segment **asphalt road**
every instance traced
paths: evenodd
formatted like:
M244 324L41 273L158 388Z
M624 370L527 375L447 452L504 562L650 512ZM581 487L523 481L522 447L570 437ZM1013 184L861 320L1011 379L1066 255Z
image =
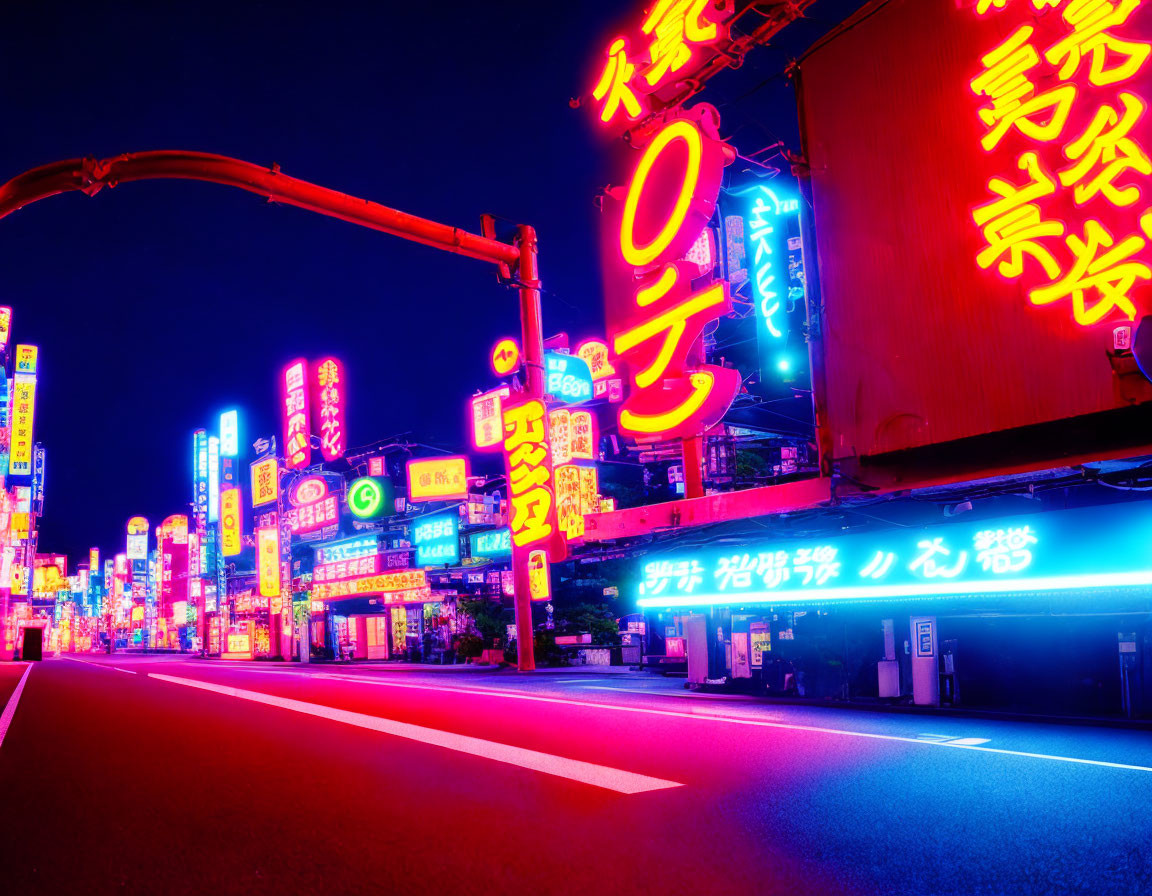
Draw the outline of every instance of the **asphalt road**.
M1135 731L954 718L941 719L765 705L749 700L687 695L678 681L631 675L398 672L359 667L246 664L119 656L66 658L0 666L0 727L0 864L6 893L626 893L1138 894L1152 892L1152 735Z

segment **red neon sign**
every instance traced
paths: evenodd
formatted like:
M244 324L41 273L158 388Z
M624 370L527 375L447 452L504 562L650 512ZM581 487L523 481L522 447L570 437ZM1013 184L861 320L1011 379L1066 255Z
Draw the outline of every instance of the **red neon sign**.
M343 364L334 358L328 357L314 365L313 378L314 404L317 410L322 454L325 461L332 461L343 457L346 448L345 429L346 385Z
M1073 320L1082 327L1117 318L1133 320L1141 313L1133 289L1151 278L1152 213L1142 189L1152 172L1152 161L1143 143L1147 102L1133 87L1148 89L1152 42L1132 39L1152 31L1152 11L1131 0L1014 0L978 0L974 12L987 18L999 41L982 58L967 87L979 99L975 110L980 146L995 157L1003 175L988 179L988 197L970 211L984 241L975 258L979 267L1019 283L1033 305L1068 305Z
M740 387L739 371L705 364L698 338L707 323L733 311L727 281L719 280L695 289L692 281L700 275L698 264L684 260L714 212L724 168L733 155L716 134L717 114L710 106L698 106L659 129L643 151L619 208L618 245L624 264L634 271L634 289L624 297L609 295L609 335L614 354L627 362L632 388L619 413L620 430L640 440L691 438L719 422Z
M311 461L309 410L307 383L307 362L303 359L295 359L284 368L281 378L281 397L284 427L285 466L294 469L308 466Z

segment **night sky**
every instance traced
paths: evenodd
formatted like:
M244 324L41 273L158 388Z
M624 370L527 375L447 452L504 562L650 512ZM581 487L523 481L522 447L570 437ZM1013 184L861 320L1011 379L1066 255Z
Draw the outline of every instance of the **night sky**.
M221 409L241 408L243 445L278 431L276 373L293 356L344 358L350 378L349 440L352 447L408 431L420 442L463 448L466 396L491 384L486 354L498 336L519 334L515 294L499 286L490 267L224 187L185 181L145 181L89 197L76 193L42 201L0 221L0 303L14 307L13 340L41 346L35 435L47 448L46 501L39 549L78 557L94 544L107 553L123 549L125 521L136 513L155 521L185 509L191 494L191 431L215 426ZM8 10L0 44L5 138L0 146L0 180L57 159L159 149L217 152L262 165L277 162L287 174L475 231L481 212L536 225L540 235L546 333L568 331L574 340L602 333L595 192L619 174L612 165L625 151L598 138L588 110L570 110L567 98L586 89L613 22L628 21L642 5L598 0L548 4L508 1L483 3L247 4L143 4L118 10L43 2ZM762 49L710 88L743 153L768 144L775 133L795 147L790 85L773 73L858 2L822 0L779 46Z

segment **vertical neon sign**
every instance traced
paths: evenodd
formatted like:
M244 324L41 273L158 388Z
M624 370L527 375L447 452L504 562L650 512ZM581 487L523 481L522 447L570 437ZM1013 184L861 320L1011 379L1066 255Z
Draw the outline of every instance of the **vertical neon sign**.
M346 381L343 363L330 356L315 364L313 376L314 402L319 419L319 433L324 461L332 461L343 457L346 445L345 432Z
M208 522L217 522L219 518L220 474L220 439L215 436L209 436L207 440L207 455L208 467L207 471L208 487L208 497L207 516Z
M293 469L307 467L311 461L308 391L306 387L307 362L303 359L296 359L284 368L281 379L282 391L281 399L284 425L284 446L286 467Z
M788 380L798 367L807 361L788 351L792 317L799 303L802 309L805 293L805 278L800 229L800 206L798 198L779 195L767 186L756 186L747 216L747 234L751 279L756 302L757 335L762 382L777 374Z

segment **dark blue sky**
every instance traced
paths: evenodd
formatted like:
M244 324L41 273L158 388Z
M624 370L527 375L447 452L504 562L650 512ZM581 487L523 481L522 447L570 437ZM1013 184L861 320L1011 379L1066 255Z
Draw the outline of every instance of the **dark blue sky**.
M549 4L509 1L484 3L242 4L143 4L115 9L45 3L9 10L0 40L0 99L4 112L0 181L40 164L71 157L178 147L230 155L423 216L475 230L482 212L534 224L540 232L547 330L594 336L602 325L594 193L613 177L614 148L599 140L586 111L569 110L567 99L582 89L611 25L643 5L599 0ZM47 446L47 496L40 548L78 555L92 544L120 551L126 518L139 512L154 522L184 508L190 496L191 432L230 405L242 408L245 443L276 431L276 373L290 357L334 353L347 361L352 399L348 422L352 446L411 430L423 441L462 443L466 396L490 383L485 355L497 337L519 331L515 295L500 288L488 267L213 184L153 181L125 185L92 199L76 194L45 200L0 222L0 302L14 307L14 339L42 346L36 437ZM793 143L794 117L788 85L780 79L724 112L753 151L768 143L768 130ZM790 46L805 47L827 22L801 23L786 47L758 51L726 87L734 99L781 67ZM858 3L825 0L829 22Z

